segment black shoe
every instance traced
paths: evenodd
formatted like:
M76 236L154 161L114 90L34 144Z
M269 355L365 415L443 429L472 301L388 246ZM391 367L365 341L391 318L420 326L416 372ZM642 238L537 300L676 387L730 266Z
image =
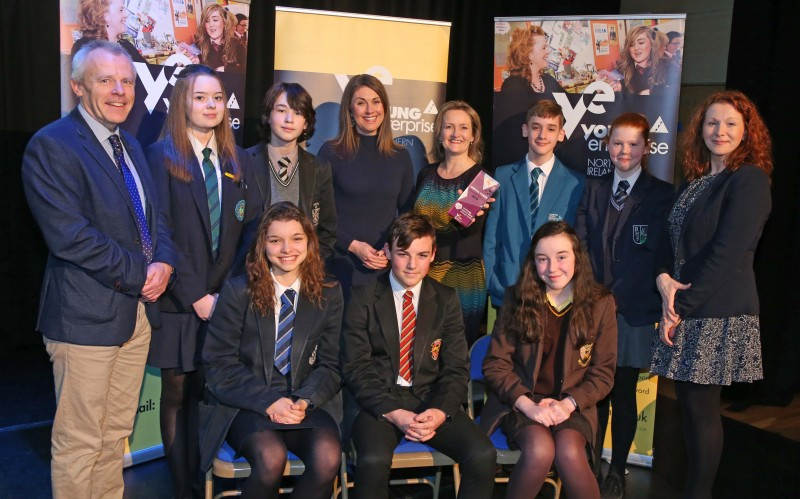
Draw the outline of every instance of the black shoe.
M618 474L614 470L610 470L604 481L600 491L602 499L621 499L624 497L625 483L625 479Z

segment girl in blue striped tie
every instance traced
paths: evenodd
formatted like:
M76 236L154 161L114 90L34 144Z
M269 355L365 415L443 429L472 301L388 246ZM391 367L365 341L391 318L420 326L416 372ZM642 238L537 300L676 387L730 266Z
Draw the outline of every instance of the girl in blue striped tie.
M269 207L262 219L247 255L247 272L228 281L221 292L204 349L209 396L201 411L205 416L201 424L202 470L208 469L224 438L238 454L247 459L252 471L242 490L242 497L276 497L289 451L303 461L306 471L295 484L292 498L330 498L341 455L340 437L336 418L341 418L340 379L338 362L343 300L339 283L325 279L316 231L306 215L292 203L281 202Z

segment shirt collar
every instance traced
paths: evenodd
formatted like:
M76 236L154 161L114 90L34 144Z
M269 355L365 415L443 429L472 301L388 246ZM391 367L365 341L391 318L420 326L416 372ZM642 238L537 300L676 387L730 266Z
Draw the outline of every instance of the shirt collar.
M93 133L100 143L104 143L112 135L119 133L119 127L116 127L114 131L110 131L103 125L87 112L81 104L79 104L78 109L81 115L87 123Z
M405 288L395 277L390 269L389 275L389 279L392 291L394 295L402 297L402 296L406 290L411 291L414 295L414 297L418 297L421 289L422 283L424 279L411 288Z
M187 131L189 138L190 143L196 156L202 158L203 149L207 147L211 149L211 154L212 162L217 156L217 145L215 137L215 134L212 130L212 135L208 143L209 144L203 144L190 132L192 131Z
M528 171L529 176L535 167L539 167L542 172L540 176L548 177L554 167L556 156L553 154L550 159L539 165L535 164L526 154L526 160Z
M297 296L299 296L300 290L300 280L299 276L290 286L285 286L278 282L275 278L273 273L272 277L274 285L276 296L276 301L280 304L280 297L284 294L287 289L292 289L296 292L295 305L297 302ZM269 272L272 274L272 271Z
M616 189L620 181L624 178L629 183L629 187L627 191L629 194L637 180L640 176L642 171L642 166L640 165L635 168L633 172L629 173L625 178L619 175L616 169L614 171L612 188L612 192L616 191Z

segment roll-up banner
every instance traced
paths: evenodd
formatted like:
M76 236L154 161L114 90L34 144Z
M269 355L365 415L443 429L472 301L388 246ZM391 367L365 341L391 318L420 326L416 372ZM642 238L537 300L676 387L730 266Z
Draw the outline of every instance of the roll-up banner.
M368 73L378 78L386 87L391 106L387 113L395 142L404 145L411 154L416 175L428 162L427 155L433 144L433 125L435 117L445 97L450 30L450 23L444 22L276 7L275 52L275 82L298 82L312 95L316 112L315 135L308 141L308 150L315 154L323 143L335 137L338 131L338 113L343 90L350 78L357 74ZM301 32L314 36L297 36Z
M494 126L492 163L495 167L519 161L527 154L527 142L521 132L528 108L540 99L553 99L562 107L565 117L565 140L554 152L565 165L590 177L606 175L613 170L604 140L614 118L624 112L637 112L646 116L651 126L648 169L655 176L669 182L673 179L682 58L686 14L652 15L494 18ZM638 427L627 462L651 467L657 378L642 372L637 387ZM530 36L544 36L544 53L533 51ZM604 456L610 456L610 429L606 434ZM535 68L542 76L532 75Z
M133 59L137 75L134 106L122 127L136 136L144 149L158 138L169 107L169 99L178 74L183 66L195 62L204 63L203 45L220 39L224 51L229 44L233 49L228 62L216 68L227 90L232 129L238 143L242 141L247 44L247 31L239 25L240 16L249 16L250 0L60 0L60 41L62 116L67 114L78 104L69 84L72 54L94 37L118 42ZM127 466L162 456L159 419L160 393L160 370L148 367L145 373L133 432L126 445L124 462ZM201 29L204 13L209 20L215 11L223 18L222 35L217 38L218 31Z
M68 114L78 102L70 87L71 58L75 51L93 37L116 41L127 51L133 60L137 75L134 107L122 127L135 135L144 148L158 139L169 105L169 99L178 74L183 66L195 62L212 64L210 44L219 44L229 62L217 68L227 92L232 127L237 143L242 144L244 115L244 99L247 47L246 31L239 27L238 31L244 31L244 38L237 31L239 20L236 15L249 16L250 0L60 0L61 34L60 38L62 115ZM215 10L209 5L219 5L224 17L221 37L217 37L215 30L206 31L201 20L205 8L208 20Z
M685 14L615 16L494 18L494 125L492 163L494 167L518 161L526 155L527 143L520 132L527 110L535 102L544 98L554 99L564 110L566 139L554 152L565 165L588 176L602 176L613 169L603 140L613 119L623 112L637 112L646 116L651 125L651 142L648 168L653 175L669 182L673 179L682 57L682 48ZM545 61L536 60L529 43L521 43L522 33L537 26L546 38ZM542 70L542 80L531 81L530 70L525 71L524 64ZM544 87L544 92L538 93L536 86Z

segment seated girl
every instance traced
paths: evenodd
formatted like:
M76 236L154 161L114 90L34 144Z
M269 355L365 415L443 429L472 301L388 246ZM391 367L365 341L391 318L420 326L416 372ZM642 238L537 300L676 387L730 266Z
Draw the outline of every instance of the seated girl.
M490 393L481 417L481 426L491 435L499 426L507 437L511 448L521 450L521 456L512 473L506 498L527 498L536 496L554 462L569 497L599 498L599 489L585 448L593 443L597 427L596 403L609 393L613 383L616 360L617 330L614 299L606 289L595 283L589 260L574 231L566 222L546 222L535 233L517 283L508 291L482 368Z
M325 281L317 234L310 221L299 208L287 201L270 206L264 215L247 254L245 274L230 279L223 287L210 323L203 354L206 367L209 402L201 405L201 466L207 471L224 438L239 455L246 458L251 467L251 475L243 486L242 497L277 497L288 449L305 463L305 472L296 483L291 497L306 498L329 498L342 454L336 412L326 402L335 402L342 411L338 394L341 382L338 363L342 310L342 293L338 283Z

